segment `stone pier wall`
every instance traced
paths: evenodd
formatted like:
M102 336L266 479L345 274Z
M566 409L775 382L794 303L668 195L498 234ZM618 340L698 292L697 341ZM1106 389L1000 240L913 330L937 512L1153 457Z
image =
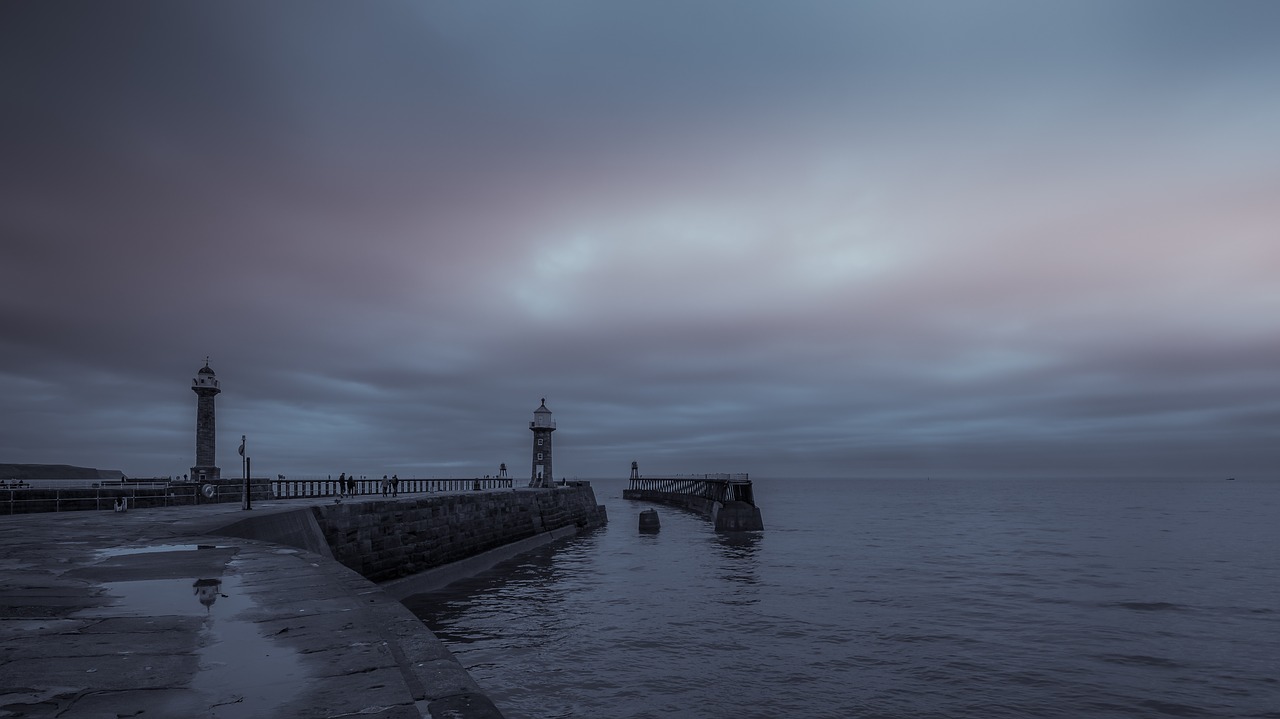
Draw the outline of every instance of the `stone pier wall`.
M607 517L603 506L597 505L592 487L586 482L550 489L521 489L400 498L393 500L324 505L312 508L322 534L335 559L373 581L383 582L419 573L525 539L566 527L586 528L605 525Z
M663 491L627 489L623 494L624 499L648 501L681 507L701 514L712 520L717 531L753 531L764 530L760 509L746 502L732 501L726 504L698 496Z
M721 506L719 502L709 499L692 495L651 490L642 490L626 489L622 495L626 499L647 501L681 507L696 512L714 520Z

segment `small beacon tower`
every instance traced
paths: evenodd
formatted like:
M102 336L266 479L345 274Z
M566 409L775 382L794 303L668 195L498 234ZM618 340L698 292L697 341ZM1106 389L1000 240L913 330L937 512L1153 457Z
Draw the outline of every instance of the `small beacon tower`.
M203 481L220 478L220 468L215 466L216 456L215 396L220 393L219 382L206 357L205 366L199 370L192 382L192 389L198 396L196 427L196 452L195 465L191 469L191 481Z
M551 411L545 406L545 398L542 398L541 406L534 413L534 420L530 422L530 428L534 437L532 457L533 457L530 487L554 487L553 478L552 451L552 433L556 428Z

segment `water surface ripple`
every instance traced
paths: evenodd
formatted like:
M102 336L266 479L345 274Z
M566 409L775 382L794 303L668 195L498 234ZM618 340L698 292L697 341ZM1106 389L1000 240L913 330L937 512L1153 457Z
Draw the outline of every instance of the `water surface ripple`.
M767 531L737 536L717 535L701 517L659 505L662 527L657 535L637 532L637 513L651 505L620 499L625 479L592 482L612 521L609 527L557 543L407 604L446 642L510 719L557 717L865 717L869 719L984 717L1280 717L1280 566L1276 549L1280 544L1280 482L1151 480L776 480L755 480Z

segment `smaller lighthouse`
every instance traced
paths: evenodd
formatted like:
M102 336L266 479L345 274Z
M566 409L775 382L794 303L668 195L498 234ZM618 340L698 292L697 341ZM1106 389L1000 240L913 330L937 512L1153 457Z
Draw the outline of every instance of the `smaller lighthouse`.
M532 469L530 487L553 487L552 442L552 434L556 428L551 411L545 406L545 398L542 398L540 407L534 411L534 419L530 423L530 428L534 435Z
M220 478L220 468L216 466L216 449L215 396L221 392L218 381L206 358L205 366L199 370L192 382L192 389L198 396L196 427L196 452L195 465L191 469L191 481L202 481Z

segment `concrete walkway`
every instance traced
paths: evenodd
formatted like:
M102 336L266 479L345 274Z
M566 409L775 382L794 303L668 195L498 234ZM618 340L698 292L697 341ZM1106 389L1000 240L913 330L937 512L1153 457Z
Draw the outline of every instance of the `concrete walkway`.
M121 718L373 717L380 719L502 716L442 644L408 610L355 572L316 554L243 539L213 536L209 532L242 519L330 501L297 499L256 503L250 513L233 504L107 512L70 512L0 517L0 717Z

